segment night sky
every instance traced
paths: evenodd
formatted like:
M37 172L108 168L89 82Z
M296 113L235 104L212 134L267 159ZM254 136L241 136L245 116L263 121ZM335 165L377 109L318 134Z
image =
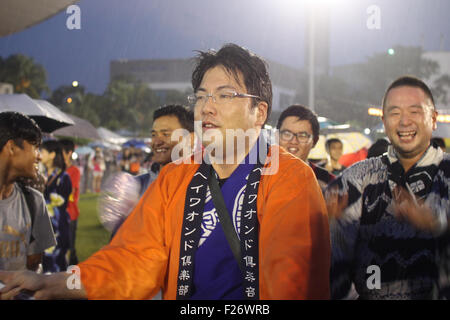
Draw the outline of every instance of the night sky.
M109 62L116 59L147 59L186 58L194 56L194 51L220 47L224 43L233 42L244 46L265 58L297 68L304 67L304 52L306 17L307 12L304 0L229 0L225 1L189 0L128 0L83 0L77 3L81 10L81 30L68 30L65 23L69 15L64 11L49 19L24 31L0 39L0 55L6 57L15 53L21 53L32 57L48 70L48 82L52 91L61 85L68 85L75 79L90 92L102 93L109 80ZM445 36L443 50L450 50L450 0L331 0L330 25L330 62L333 66L364 61L369 56L397 45L424 46L425 50L436 51L440 48L441 34ZM366 11L370 5L377 5L381 11L381 30L369 30L366 25L369 15Z

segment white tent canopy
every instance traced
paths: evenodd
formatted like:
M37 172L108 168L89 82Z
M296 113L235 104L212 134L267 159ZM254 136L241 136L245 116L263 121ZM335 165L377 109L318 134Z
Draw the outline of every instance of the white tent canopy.
M39 23L66 9L70 5L79 1L77 0L1 0L0 21L0 37L9 35L15 33Z
M116 144L122 144L126 142L127 140L127 138L123 137L120 135L115 133L110 130L103 127L101 127L97 129L97 131L101 139L102 140L109 143Z

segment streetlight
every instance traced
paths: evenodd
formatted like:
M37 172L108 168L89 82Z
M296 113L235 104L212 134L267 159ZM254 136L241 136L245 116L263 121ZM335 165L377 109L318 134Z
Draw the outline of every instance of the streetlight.
M325 23L325 27L328 28L327 32L329 32L328 20L330 19L328 15L332 6L337 1L331 0L309 0L307 4L308 4L308 52L308 104L310 109L314 111L315 107L315 85L316 63L317 30L319 30L319 36L320 34L320 24L317 22ZM329 43L326 49L329 50ZM327 36L326 41L329 41ZM328 55L326 59L329 59Z
M308 54L309 58L309 63L308 70L309 68L308 85L308 101L309 107L313 112L315 108L315 94L314 90L315 80L315 16L316 12L314 3L310 1L309 6L309 50Z
M73 87L78 87L79 84L78 81L73 81L72 84Z

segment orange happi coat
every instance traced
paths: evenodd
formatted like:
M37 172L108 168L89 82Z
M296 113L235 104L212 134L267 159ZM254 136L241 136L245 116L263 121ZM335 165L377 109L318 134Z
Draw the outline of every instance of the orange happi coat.
M328 221L324 199L314 174L308 165L282 150L277 146L272 146L279 154L279 166L277 174L262 176L258 192L257 209L259 223L260 299L329 299L330 242ZM162 288L164 299L176 299L180 243L186 191L191 180L198 168L199 164L178 164L172 163L165 166L158 177L148 189L136 207L119 230L111 243L80 264L81 280L89 299L150 299Z

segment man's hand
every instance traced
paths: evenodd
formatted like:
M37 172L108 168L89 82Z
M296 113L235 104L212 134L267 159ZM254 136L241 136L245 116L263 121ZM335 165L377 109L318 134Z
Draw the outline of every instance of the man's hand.
M44 284L43 278L44 276L35 273L31 271L18 271L16 272L0 271L0 281L5 285L0 291L0 300L10 300L14 299L17 295L23 291L31 291L32 293L42 288Z
M341 196L339 194L338 188L336 187L332 187L325 192L325 198L329 217L338 218L340 218L344 209L348 206L348 194L345 194Z
M71 274L62 272L49 275L44 275L29 271L17 271L13 272L7 271L0 271L0 281L6 286L0 290L0 300L11 300L22 292L28 293L36 299L86 299L86 293L83 287L80 289L69 289L67 285L67 280Z
M394 200L393 208L397 218L400 220L405 220L418 229L424 231L435 233L443 232L441 224L436 216L432 212L431 208L424 204L424 200L418 200L405 189L401 187L396 187L393 192Z

